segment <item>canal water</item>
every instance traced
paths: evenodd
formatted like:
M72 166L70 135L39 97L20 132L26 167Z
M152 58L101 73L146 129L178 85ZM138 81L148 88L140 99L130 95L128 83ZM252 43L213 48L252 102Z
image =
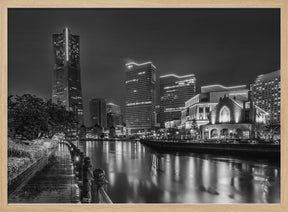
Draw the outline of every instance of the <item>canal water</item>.
M80 147L85 154L91 158L93 169L97 168L101 168L105 170L107 179L109 181L107 192L114 203L280 203L280 167L279 163L273 163L266 160L255 160L231 157L189 153L165 153L156 151L135 141L89 141L85 142L80 142Z

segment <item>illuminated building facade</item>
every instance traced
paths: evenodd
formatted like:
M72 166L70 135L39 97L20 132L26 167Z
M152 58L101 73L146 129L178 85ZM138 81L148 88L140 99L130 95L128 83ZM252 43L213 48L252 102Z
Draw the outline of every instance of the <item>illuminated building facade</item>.
M246 139L255 137L255 125L263 125L267 123L267 119L268 113L259 107L255 105L251 100L244 101L238 100L234 97L232 98L225 95L224 97L220 99L218 103L210 113L209 119L209 123L201 126L202 138L208 139L229 138L237 138Z
M106 128L107 126L107 121L106 104L106 100L104 99L98 98L94 98L89 101L90 115L91 122L92 126L95 126L96 124L103 128Z
M238 104L240 104L244 101L248 100L249 91L246 85L232 86L228 87L220 85L210 85L206 86L201 86L201 93L196 95L187 101L185 103L185 107L181 113L181 126L187 129L191 128L194 121L196 122L197 126L208 124L211 113L214 109L218 103L220 99L226 96L231 98L237 102L242 102Z
M80 60L80 38L76 35L72 35L69 29L65 28L62 33L58 34L53 34L53 45L54 63L52 95L52 102L61 105L65 106L66 109L74 112L80 124L83 124L83 107L82 98L81 83Z
M175 127L180 124L181 115L181 111L185 108L185 102L196 94L196 79L194 74L180 76L173 74L166 75L160 76L160 126L163 127L170 128Z
M154 129L156 120L155 106L156 102L156 68L152 62L147 62L140 64L134 62L126 63L126 100L125 104L126 110L126 126L129 133L135 133L141 131L145 131L149 130Z
M269 123L276 124L280 124L280 97L281 93L280 76L280 70L263 75L259 75L253 84L251 84L251 89L252 99L255 104L262 108L269 113L268 120Z

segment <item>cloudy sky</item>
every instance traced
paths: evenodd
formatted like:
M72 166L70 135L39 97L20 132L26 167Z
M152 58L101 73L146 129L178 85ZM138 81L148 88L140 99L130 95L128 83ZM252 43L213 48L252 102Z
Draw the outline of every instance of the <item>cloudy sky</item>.
M8 20L8 78L9 94L17 94L30 93L47 98L51 98L53 65L54 61L52 50L52 34L62 32L64 27L69 27L72 33L80 36L81 73L85 115L87 118L87 99L93 97L101 97L120 105L124 107L125 95L125 76L124 63L131 60L138 62L152 61L157 68L158 75L173 73L180 75L195 73L197 80L198 86L212 84L234 85L251 83L257 75L280 69L280 9L274 9L9 9Z

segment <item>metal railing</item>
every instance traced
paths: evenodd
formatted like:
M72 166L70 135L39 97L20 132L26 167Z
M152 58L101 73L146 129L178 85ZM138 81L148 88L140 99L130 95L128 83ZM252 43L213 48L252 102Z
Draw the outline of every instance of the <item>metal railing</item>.
M81 203L104 203L111 204L113 203L109 196L106 192L106 189L108 182L105 177L105 171L102 169L95 169L92 173L92 167L91 162L89 157L85 157L83 152L81 152L79 148L70 141L60 141L67 145L70 151L71 156L74 168L74 172L80 189L80 199Z

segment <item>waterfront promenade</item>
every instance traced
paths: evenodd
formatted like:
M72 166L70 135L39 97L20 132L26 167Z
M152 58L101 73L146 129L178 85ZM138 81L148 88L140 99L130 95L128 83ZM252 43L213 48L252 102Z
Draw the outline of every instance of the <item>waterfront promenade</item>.
M27 184L12 194L8 198L8 202L11 203L79 203L79 189L73 171L73 166L70 153L68 147L63 144L59 144L54 156L51 157L47 166L42 170L36 173L35 176L30 179Z

